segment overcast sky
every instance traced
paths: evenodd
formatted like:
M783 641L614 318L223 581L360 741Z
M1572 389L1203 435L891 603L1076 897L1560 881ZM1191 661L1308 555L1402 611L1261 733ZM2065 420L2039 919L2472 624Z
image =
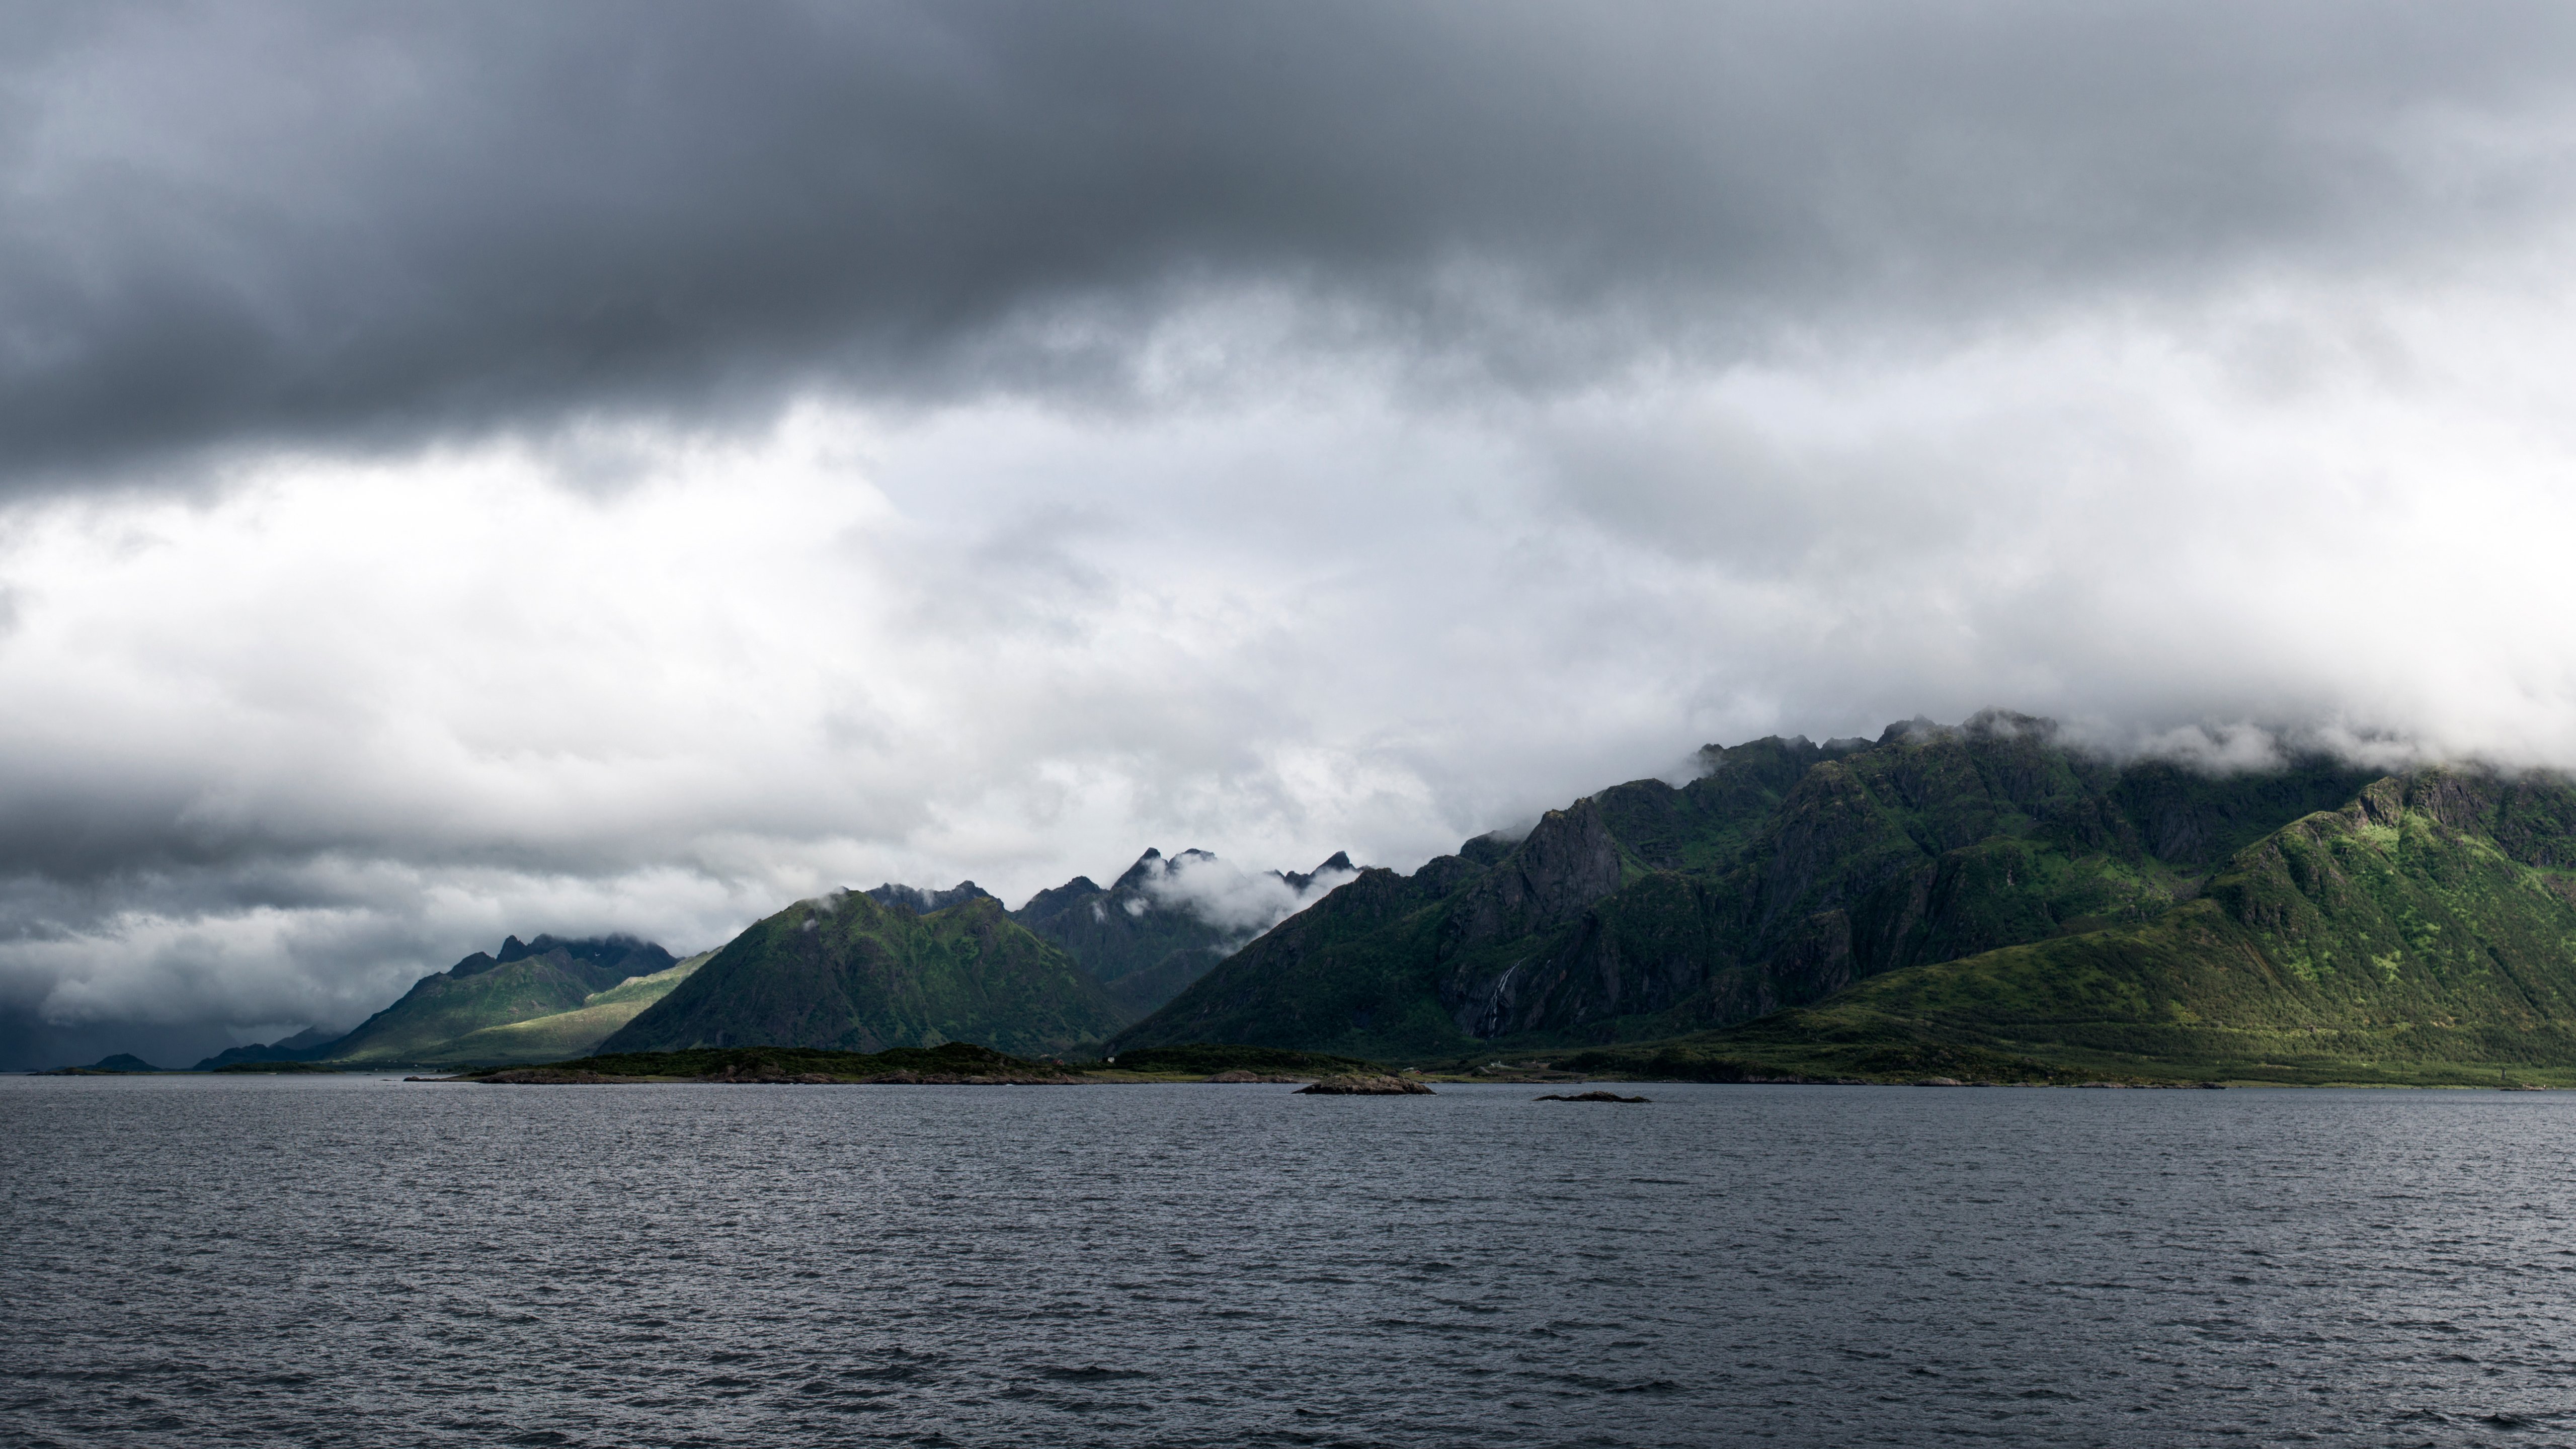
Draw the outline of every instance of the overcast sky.
M2281 732L2378 752L2576 766L2576 11L2559 4L1192 4L62 5L0 18L0 1010L0 1066L95 1048L177 1056L357 1018L502 933L633 931L687 952L828 886L978 881L1013 902L1079 872L1106 881L1149 845L1302 871L1336 850L1397 868L1610 783L1679 769L1696 745L2008 707L2056 716L2108 743L2255 758Z

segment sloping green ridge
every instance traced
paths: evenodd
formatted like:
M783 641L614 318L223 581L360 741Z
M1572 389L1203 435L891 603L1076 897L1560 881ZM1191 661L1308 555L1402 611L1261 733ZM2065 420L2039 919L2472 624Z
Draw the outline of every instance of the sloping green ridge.
M479 1029L432 1049L417 1059L425 1063L543 1062L585 1055L677 986L715 954L707 951L664 970L631 978L589 996L575 1009Z
M487 1026L579 1009L591 993L607 984L582 969L532 957L461 978L440 974L421 979L404 997L369 1020L334 1047L330 1061L424 1061L448 1043Z
M997 901L982 898L924 915L853 891L793 905L747 928L688 979L598 1046L602 1054L758 1045L872 1052L972 1040L1020 1056L1056 1052L1107 1036L1124 1017L1099 984L1060 949L1013 922Z
M2119 764L2062 745L2049 722L1991 711L1955 728L1906 721L1873 742L1770 739L1702 752L1707 774L1678 789L1656 780L1629 782L1548 814L1519 842L1484 836L1406 876L1375 868L1249 945L1108 1044L1112 1052L1201 1041L1233 1041L1399 1061L1676 1037L1804 1005L1883 973L2053 937L2157 920L2232 852L2305 814L2343 803L2372 777L2324 757L2266 772L2215 777L2156 760Z
M1573 1059L1583 1070L1681 1076L2099 1076L2171 1080L2576 1085L2576 875L2576 791L2551 776L2510 780L2472 771L2436 770L2373 782L2342 810L2310 815L2234 854L2201 894L2158 918L1906 969L1871 979L1814 1006L1645 1048L1593 1052Z
M401 998L328 1047L324 1060L339 1062L429 1062L473 1059L448 1052L452 1044L484 1029L577 1011L627 980L667 970L674 961L659 945L621 936L567 940L540 935L534 942L506 941L500 959L477 951L444 972L422 978Z

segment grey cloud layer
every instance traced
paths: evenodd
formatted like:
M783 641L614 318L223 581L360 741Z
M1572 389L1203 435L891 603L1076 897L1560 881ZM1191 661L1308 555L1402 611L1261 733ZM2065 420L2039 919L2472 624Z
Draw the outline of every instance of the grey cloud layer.
M20 486L212 442L385 440L608 413L764 416L785 389L833 383L922 398L1031 387L1113 396L1136 380L1139 346L1176 307L1256 285L1306 300L1298 325L1510 383L1581 382L1656 357L1722 355L1824 322L1944 325L2083 289L2184 287L2227 267L2380 261L2433 237L2508 224L2553 200L2576 15L2553 5L1937 6L1139 5L562 5L386 9L228 4L21 11L0 72L0 445Z

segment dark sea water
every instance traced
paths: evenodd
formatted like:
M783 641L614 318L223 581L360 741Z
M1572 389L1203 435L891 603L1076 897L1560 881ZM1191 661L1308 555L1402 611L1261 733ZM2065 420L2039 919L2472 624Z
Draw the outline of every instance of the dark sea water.
M1533 1087L1453 1087L1432 1098L1312 1098L1278 1087L453 1087L360 1079L5 1079L0 1093L0 1441L12 1445L1846 1445L2571 1444L2576 1427L2576 1095L2495 1093L2171 1092L1649 1086L1650 1106L1533 1103Z

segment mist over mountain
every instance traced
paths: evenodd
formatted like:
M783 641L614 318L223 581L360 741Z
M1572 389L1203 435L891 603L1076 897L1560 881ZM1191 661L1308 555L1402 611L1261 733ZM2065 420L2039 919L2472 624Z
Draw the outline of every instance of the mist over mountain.
M1154 1011L1244 944L1356 875L1346 854L1337 852L1312 872L1248 872L1194 848L1167 858L1151 847L1106 890L1083 876L1036 894L1011 915L1024 926L1061 946L1086 968L1131 1017Z

